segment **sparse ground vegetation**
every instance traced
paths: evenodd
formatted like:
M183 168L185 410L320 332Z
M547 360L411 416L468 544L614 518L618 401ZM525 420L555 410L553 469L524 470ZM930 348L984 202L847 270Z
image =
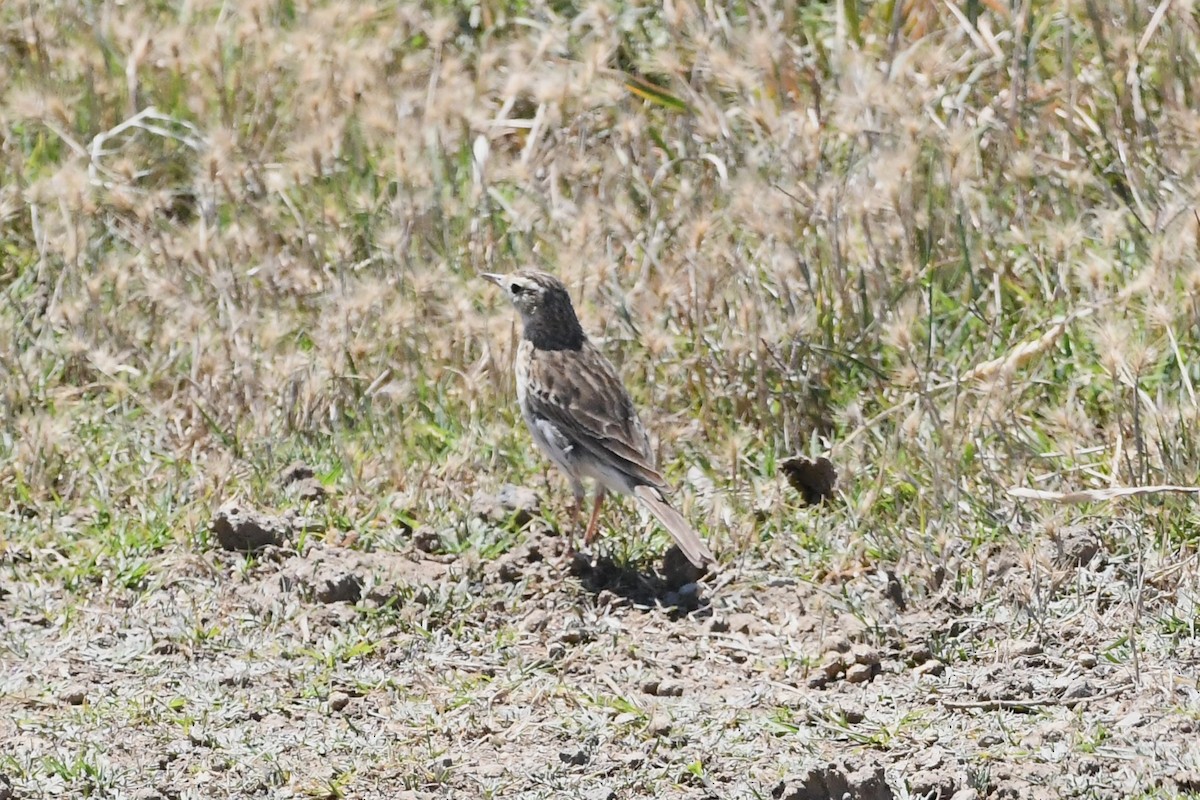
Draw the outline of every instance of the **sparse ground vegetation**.
M1191 2L939 3L460 2L10 2L0 11L0 797L841 797L1194 797L1200 795L1197 509L1191 497L1165 494L1074 506L1012 498L1010 486L1056 491L1198 482L1200 21ZM700 587L674 585L657 560L666 540L627 504L610 504L596 565L569 573L558 561L569 492L522 430L511 383L516 320L478 273L529 264L559 273L657 434L663 466L723 563ZM781 477L782 459L828 454L842 472L836 501L808 509ZM224 549L248 534L277 542L251 554Z

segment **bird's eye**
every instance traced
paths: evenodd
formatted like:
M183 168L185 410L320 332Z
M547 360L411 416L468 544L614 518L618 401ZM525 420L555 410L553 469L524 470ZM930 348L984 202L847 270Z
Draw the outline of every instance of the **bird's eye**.
M517 295L521 294L525 291L525 287L517 283L513 283L510 288L510 290L513 295Z

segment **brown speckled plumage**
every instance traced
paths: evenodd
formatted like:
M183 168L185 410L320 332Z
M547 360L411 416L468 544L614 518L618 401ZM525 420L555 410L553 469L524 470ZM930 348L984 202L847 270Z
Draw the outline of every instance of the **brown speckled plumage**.
M484 274L486 278L504 289L523 318L523 336L516 359L517 392L523 415L538 447L569 477L577 504L584 498L583 478L593 478L598 484L595 504L584 541L590 541L595 532L600 505L607 490L634 496L665 526L688 559L699 568L715 559L695 531L665 498L669 487L656 469L648 437L629 396L613 366L583 333L564 285L556 278L544 272L524 270L507 275Z

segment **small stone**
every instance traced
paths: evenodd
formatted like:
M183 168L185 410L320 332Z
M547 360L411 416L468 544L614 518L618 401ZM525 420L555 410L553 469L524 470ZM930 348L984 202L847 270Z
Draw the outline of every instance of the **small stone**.
M833 680L839 677L844 671L846 667L846 663L842 654L836 651L830 651L825 653L821 664L818 671L825 676L828 680Z
M81 685L71 685L58 694L59 701L65 704L76 706L81 705L86 701L87 695L87 691L85 687Z
M822 800L847 797L862 798L866 800L891 800L890 792L882 796L873 791L874 787L859 785L863 783L874 783L867 774L856 775L855 786L851 785L844 765L835 763L811 766L806 773L799 777L786 779L772 789L771 796L777 800Z
M1096 691L1090 682L1085 679L1079 679L1069 684L1061 696L1062 699L1083 699L1091 697L1095 695Z
M811 689L823 689L829 684L830 680L824 673L814 673L807 678L806 685Z
M919 754L915 759L920 768L926 770L935 770L942 766L945 761L946 757L945 751L938 747L929 747L924 752Z
M865 665L874 666L880 663L880 653L866 644L856 644L851 647L850 654L854 662L860 665Z
M1014 650L1017 655L1024 656L1032 656L1042 654L1042 647L1040 643L1035 641L1018 641L1014 643Z
M565 644L575 645L590 640L588 632L579 627L570 627L559 634L558 640Z
M911 645L904 648L900 654L901 659L910 667L917 667L933 658L929 646L923 645Z
M918 677L927 675L938 676L942 675L945 671L945 664L939 660L935 659L931 659L916 667L913 671Z
M871 678L873 670L872 665L859 663L851 666L846 670L845 680L849 683L855 684L868 682Z
M672 725L670 718L664 712L658 711L653 714L648 725L648 730L652 735L659 736L665 736L670 732Z
M848 724L858 724L864 721L865 715L861 709L851 706L844 706L838 709L841 716Z
M956 776L949 771L938 769L929 769L924 771L918 771L908 776L909 791L913 797L943 798L950 797L957 789Z
M558 661L565 657L566 653L566 648L564 644L560 642L553 642L548 646L547 653L549 660L554 661Z
M330 709L335 712L339 712L346 708L350 701L350 697L347 693L340 691L335 691L330 693L328 700Z
M521 629L527 632L540 632L546 628L550 620L550 616L548 612L542 609L534 609L527 614L520 624Z
M1085 669L1092 669L1098 665L1098 659L1094 654L1084 653L1078 656L1078 664Z
M978 800L979 794L976 789L968 787L966 788L960 789L951 796L950 800Z
M820 650L823 652L830 652L845 653L850 651L851 647L851 643L849 639L842 635L834 635L828 637L821 643Z

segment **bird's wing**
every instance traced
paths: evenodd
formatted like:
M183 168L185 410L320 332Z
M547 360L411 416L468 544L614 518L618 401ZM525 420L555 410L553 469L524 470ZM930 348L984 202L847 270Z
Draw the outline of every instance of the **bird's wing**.
M629 396L611 363L588 340L580 350L535 350L531 355L526 378L525 401L530 413L549 420L569 439L598 459L613 466L630 477L632 486L643 485L665 488L663 477L656 471L648 437Z

